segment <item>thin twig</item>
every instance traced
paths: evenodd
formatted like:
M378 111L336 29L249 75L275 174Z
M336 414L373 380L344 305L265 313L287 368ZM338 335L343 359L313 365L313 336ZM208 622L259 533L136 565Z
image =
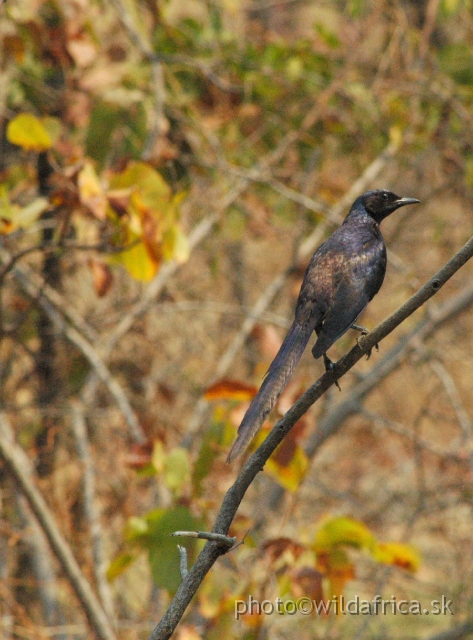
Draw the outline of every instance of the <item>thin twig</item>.
M71 312L70 307L52 287L40 283L36 274L32 274L29 269L17 266L12 272L25 291L31 298L36 299L48 316L55 324L57 329L72 343L77 347L89 362L97 375L111 394L124 417L135 441L140 442L146 439L138 419L128 400L124 391L118 381L113 377L97 350L79 329L65 321L64 317L71 318ZM75 323L80 325L83 330L87 327L87 332L90 333L88 325L74 317ZM4 257L4 250L0 248L0 258Z
M78 402L71 402L71 419L73 431L76 440L78 457L83 467L83 492L84 514L89 527L90 533L94 574L99 594L105 611L110 621L114 620L113 600L111 594L109 584L106 578L106 562L104 557L102 529L98 512L95 506L95 473L90 451L83 406Z
M180 559L180 572L182 579L185 579L188 573L187 550L186 548L180 545L177 545L178 550Z
M236 542L237 538L213 532L198 531L176 531L170 534L171 536L184 537L188 537L208 540L212 541L217 542L228 548L232 547Z
M69 322L89 340L93 342L98 339L98 335L95 329L82 318L65 298L56 290L44 281L40 275L25 265L16 265L11 268L12 274L20 283L30 297L36 299L42 297L46 299L50 305L54 307L67 318ZM0 260L3 264L8 266L15 262L15 257L4 247L0 245Z

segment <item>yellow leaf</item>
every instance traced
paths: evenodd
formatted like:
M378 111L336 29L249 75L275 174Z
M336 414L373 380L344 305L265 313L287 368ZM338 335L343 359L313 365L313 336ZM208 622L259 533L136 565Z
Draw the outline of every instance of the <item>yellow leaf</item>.
M296 446L288 464L281 465L273 456L268 460L265 466L265 471L279 483L283 487L290 491L296 491L306 474L309 465L309 461L305 452L301 447Z
M7 125L7 138L10 143L15 144L26 150L32 150L40 152L49 149L52 145L52 140L46 128L40 119L32 114L24 113L13 118Z
M145 518L141 518L136 516L131 516L127 521L125 529L125 539L128 541L140 541L149 534L149 524Z
M157 273L159 262L154 259L141 241L139 241L128 249L116 254L112 255L109 259L112 264L118 264L124 267L132 277L140 281L149 282Z
M421 560L420 554L413 546L405 544L393 542L387 543L379 543L373 551L373 556L377 561L381 563L400 567L412 572L416 572L419 567Z
M325 520L317 532L314 541L314 548L317 553L331 549L335 546L340 545L346 545L361 549L364 548L371 550L375 547L376 543L375 537L367 527L361 522L349 517L341 516L342 517L329 518Z
M105 220L107 208L107 199L104 190L100 181L91 162L86 162L78 175L78 182L79 194L81 202L90 209L91 212L100 220Z
M158 172L149 165L143 162L131 162L125 170L111 179L110 183L111 189L121 189L132 188L140 194L140 198L145 208L156 209L163 209L168 206L171 198L171 190L169 186Z
M151 461L157 473L162 473L164 469L165 459L165 453L163 444L160 440L156 440L154 443L152 456Z
M174 226L175 232L174 254L173 258L178 264L182 264L186 262L189 258L190 253L190 249L187 237L181 230L178 226Z
M390 143L397 149L399 148L402 142L403 139L402 128L396 125L394 125L390 127L389 131L389 135Z
M48 207L49 203L48 199L42 197L38 197L29 204L24 207L19 209L12 217L12 221L15 227L26 229L30 227Z
M0 233L10 233L19 228L28 229L48 207L49 203L47 199L40 197L35 199L29 204L23 207L10 203L7 190L5 185L0 185Z
M41 119L41 122L50 137L51 143L53 146L59 138L61 132L62 126L61 120L59 118L48 116L46 116Z

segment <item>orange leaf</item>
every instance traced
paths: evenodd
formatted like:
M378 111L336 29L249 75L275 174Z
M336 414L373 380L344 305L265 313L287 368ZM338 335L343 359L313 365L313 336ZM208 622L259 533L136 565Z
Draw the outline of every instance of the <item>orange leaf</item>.
M224 378L207 388L204 394L204 398L209 401L225 399L235 400L241 402L250 400L257 394L257 388L253 386L245 384L235 380Z
M94 288L95 292L98 297L104 297L111 287L113 280L113 275L109 267L101 261L93 259L88 259L88 265L92 272Z
M344 588L347 582L355 578L355 572L354 567L345 550L340 549L332 549L330 552L317 554L317 569L328 578L330 585L330 591L329 595L334 596L339 596L343 594Z

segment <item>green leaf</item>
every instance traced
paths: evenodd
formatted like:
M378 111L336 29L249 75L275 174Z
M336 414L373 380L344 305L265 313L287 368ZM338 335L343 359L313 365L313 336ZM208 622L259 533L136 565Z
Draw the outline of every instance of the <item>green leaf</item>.
M113 133L120 122L120 109L115 106L105 102L99 102L93 109L91 115L86 137L85 149L88 156L95 160L101 165L105 162L110 150L110 145Z
M150 565L153 577L157 585L172 593L176 591L182 579L179 566L179 556L177 548L178 541L183 545L183 541L169 536L172 533L179 530L200 530L200 522L194 518L187 507L179 506L163 512L161 510L148 514L149 532L147 539L149 543L148 549ZM184 543L188 553L189 565L193 562L196 550L196 539L186 538Z
M179 493L179 491L188 480L190 475L190 469L189 454L187 450L181 447L176 447L170 451L164 460L164 477L166 485L174 492Z
M125 553L117 556L111 561L107 569L106 574L107 580L111 582L124 572L136 559L137 555L132 553Z

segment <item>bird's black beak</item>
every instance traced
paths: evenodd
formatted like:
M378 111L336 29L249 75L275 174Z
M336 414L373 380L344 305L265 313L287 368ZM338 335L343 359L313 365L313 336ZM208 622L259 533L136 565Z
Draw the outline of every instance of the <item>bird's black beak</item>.
M405 197L399 199L394 202L394 205L398 208L406 205L420 203L421 201L417 199L413 198Z

